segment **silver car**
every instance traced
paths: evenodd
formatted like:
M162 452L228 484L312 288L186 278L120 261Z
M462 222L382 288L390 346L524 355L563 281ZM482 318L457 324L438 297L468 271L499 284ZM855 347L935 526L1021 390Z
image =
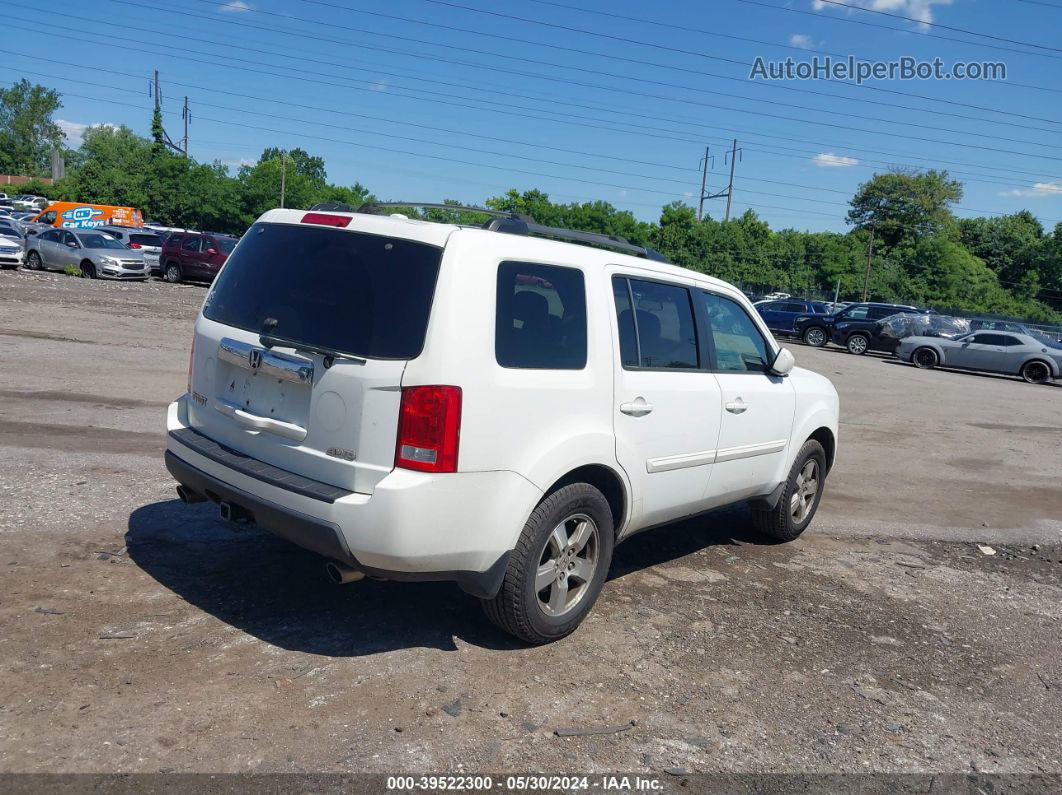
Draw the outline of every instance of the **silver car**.
M896 355L903 360L911 362L921 368L946 367L1018 375L1029 383L1044 384L1062 376L1062 346L1026 334L990 331L977 331L952 339L921 336L908 337L901 340Z
M26 267L31 270L64 270L70 267L76 268L82 276L89 278L146 279L150 272L140 251L129 249L122 243L114 238L95 230L53 229L41 233L27 240Z
M103 226L96 229L122 242L128 249L140 251L148 268L150 274L160 273L159 259L163 242L163 237L151 230L146 229L114 226Z

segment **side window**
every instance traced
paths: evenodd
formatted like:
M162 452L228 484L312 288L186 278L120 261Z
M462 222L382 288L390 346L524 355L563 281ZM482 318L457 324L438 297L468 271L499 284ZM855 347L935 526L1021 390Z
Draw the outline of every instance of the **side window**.
M72 248L78 247L79 245L78 241L74 235L70 232L64 232L63 235L62 242L68 246Z
M58 231L53 230L49 230L40 235L40 240L48 242L59 242L59 235Z
M1013 346L1018 346L1023 344L1019 339L1012 336L1006 335L1001 336L1001 344L1008 347Z
M863 320L867 318L868 314L868 307L862 306L860 307L855 307L847 311L844 316L844 320Z
M780 302L770 302L765 304L762 304L757 308L761 311L780 311L784 305Z
M768 344L752 320L741 306L732 300L712 293L701 293L708 318L715 349L715 368L720 371L755 372L767 372L771 359Z
M997 345L1001 344L999 335L980 333L975 335L970 341L977 344L992 345Z
M565 267L517 262L502 262L498 268L495 345L496 360L502 367L536 369L583 369L587 359L587 328L584 278L581 270Z
M625 367L695 369L699 367L697 335L689 289L683 287L614 276L613 282L620 336L621 359Z
M180 244L183 235L180 233L172 233L166 240L164 245L168 247L174 247Z
M869 310L867 315L868 319L875 320L882 319L896 313L898 311L889 307L871 307Z
M44 214L38 219L37 223L48 224L54 224L56 219L56 212L52 211Z
M198 252L200 249L200 238L192 236L186 239L181 246L182 250L188 252Z
M805 305L801 303L788 303L783 306L783 311L793 313L801 313L805 312Z

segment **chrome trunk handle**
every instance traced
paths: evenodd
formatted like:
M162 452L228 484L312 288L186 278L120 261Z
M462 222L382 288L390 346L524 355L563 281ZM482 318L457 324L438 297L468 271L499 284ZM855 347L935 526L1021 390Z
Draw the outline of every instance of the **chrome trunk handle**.
M313 384L314 366L312 361L304 358L277 353L265 348L225 337L221 340L218 347L218 358L253 372L283 380L304 384Z

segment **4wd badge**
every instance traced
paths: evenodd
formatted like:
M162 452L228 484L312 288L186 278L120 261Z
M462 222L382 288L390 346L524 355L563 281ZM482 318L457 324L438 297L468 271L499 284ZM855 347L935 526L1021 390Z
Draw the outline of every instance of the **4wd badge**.
M355 459L355 455L354 451L340 448L328 448L326 452L328 456L334 457L353 462Z

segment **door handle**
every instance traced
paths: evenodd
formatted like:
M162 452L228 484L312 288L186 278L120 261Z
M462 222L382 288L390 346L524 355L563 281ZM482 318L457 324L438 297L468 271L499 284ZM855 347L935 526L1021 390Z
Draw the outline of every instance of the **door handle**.
M725 408L729 413L738 414L744 413L748 409L748 405L739 397L737 400L726 403Z
M622 413L635 417L640 417L648 414L654 409L653 405L647 402L643 397L639 396L634 401L622 403L619 408Z

